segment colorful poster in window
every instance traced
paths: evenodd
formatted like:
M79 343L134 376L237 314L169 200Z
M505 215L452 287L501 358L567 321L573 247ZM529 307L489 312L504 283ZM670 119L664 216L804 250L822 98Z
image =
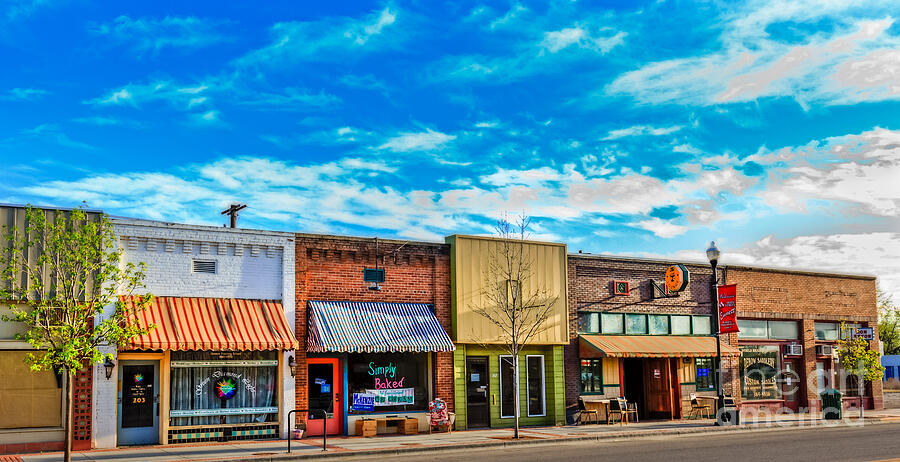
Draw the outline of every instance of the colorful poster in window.
M353 399L351 409L355 411L370 412L374 412L375 400L376 399L375 395L366 393L353 393Z
M387 406L410 405L414 404L414 388L401 388L399 389L367 389L366 393L374 396L374 406L378 407Z
M719 328L719 333L726 333L739 332L736 314L736 284L718 286L718 298L719 320L720 323Z

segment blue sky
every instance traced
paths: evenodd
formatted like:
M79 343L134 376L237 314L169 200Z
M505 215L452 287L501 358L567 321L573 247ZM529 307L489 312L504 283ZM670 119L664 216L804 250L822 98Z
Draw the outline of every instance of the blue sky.
M501 212L525 213L533 217L532 237L567 242L571 251L701 260L704 247L714 238L723 250L723 262L878 274L883 287L900 299L900 24L896 2L786 1L714 2L325 2L285 3L18 1L0 1L0 156L5 167L0 193L1 202L69 206L83 202L112 214L192 223L221 224L220 211L233 201L249 204L239 224L256 228L432 240L454 233L487 234Z

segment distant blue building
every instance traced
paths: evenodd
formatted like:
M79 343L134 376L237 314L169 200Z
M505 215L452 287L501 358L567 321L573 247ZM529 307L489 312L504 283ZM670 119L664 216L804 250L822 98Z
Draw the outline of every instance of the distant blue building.
M881 357L881 364L885 367L884 376L883 380L887 380L893 378L900 379L900 355L885 355Z

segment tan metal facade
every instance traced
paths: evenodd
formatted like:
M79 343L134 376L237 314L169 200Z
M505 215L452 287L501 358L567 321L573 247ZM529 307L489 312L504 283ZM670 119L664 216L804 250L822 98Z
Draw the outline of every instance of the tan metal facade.
M456 343L481 344L501 344L499 328L472 310L486 303L484 288L487 283L501 284L500 277L490 274L491 259L496 257L501 250L504 241L497 238L453 235L446 238L446 242L451 245L452 329L451 336ZM534 345L566 345L569 341L567 306L567 256L565 244L525 241L521 243L524 259L531 264L530 276L523 282L522 292L545 290L553 299L553 312L545 328L528 343Z

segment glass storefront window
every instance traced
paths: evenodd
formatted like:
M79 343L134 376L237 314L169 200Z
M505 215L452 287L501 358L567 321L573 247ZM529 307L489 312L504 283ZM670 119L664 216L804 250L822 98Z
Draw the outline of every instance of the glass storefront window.
M580 388L583 393L603 393L602 374L602 359L581 359L581 375Z
M626 334L648 334L647 325L647 316L642 314L626 314Z
M739 331L738 336L739 338L754 339L764 339L768 337L768 329L766 321L754 320L746 320L738 319L738 325Z
M501 417L508 418L514 417L514 408L515 404L514 397L514 382L515 372L512 356L500 356L500 413Z
M711 335L711 316L692 316L692 331L693 335Z
M425 410L430 399L427 387L427 353L366 353L366 354L348 354L348 388L351 398L353 393L376 393L376 412ZM391 399L404 404L390 405ZM366 413L366 411L355 411L351 409L350 413ZM384 401L379 399L379 394L383 394Z
M623 314L609 313L601 313L601 332L605 334L620 334L624 333L624 323Z
M714 363L712 358L696 358L695 363L696 387L697 390L715 390L715 380Z
M775 377L781 369L780 359L781 361L780 349L778 345L745 345L740 347L741 352L740 363L742 397L749 400L772 399L780 399L782 393Z
M835 341L839 339L840 331L840 326L838 323L828 322L814 322L815 330L815 334L816 340Z
M798 339L799 337L798 323L793 321L768 321L768 338L775 339Z
M650 334L655 335L669 335L669 316L665 315L649 315L649 330Z
M684 316L673 315L671 318L671 335L691 335L691 316Z
M277 393L277 351L230 352L177 351L172 353L171 376L170 426L181 426L273 422L277 421L278 406Z
M528 416L545 416L545 394L544 371L544 357L541 355L527 355L526 360L527 406Z
M580 313L579 318L579 322L578 327L580 333L596 333L600 332L600 317L599 313Z

